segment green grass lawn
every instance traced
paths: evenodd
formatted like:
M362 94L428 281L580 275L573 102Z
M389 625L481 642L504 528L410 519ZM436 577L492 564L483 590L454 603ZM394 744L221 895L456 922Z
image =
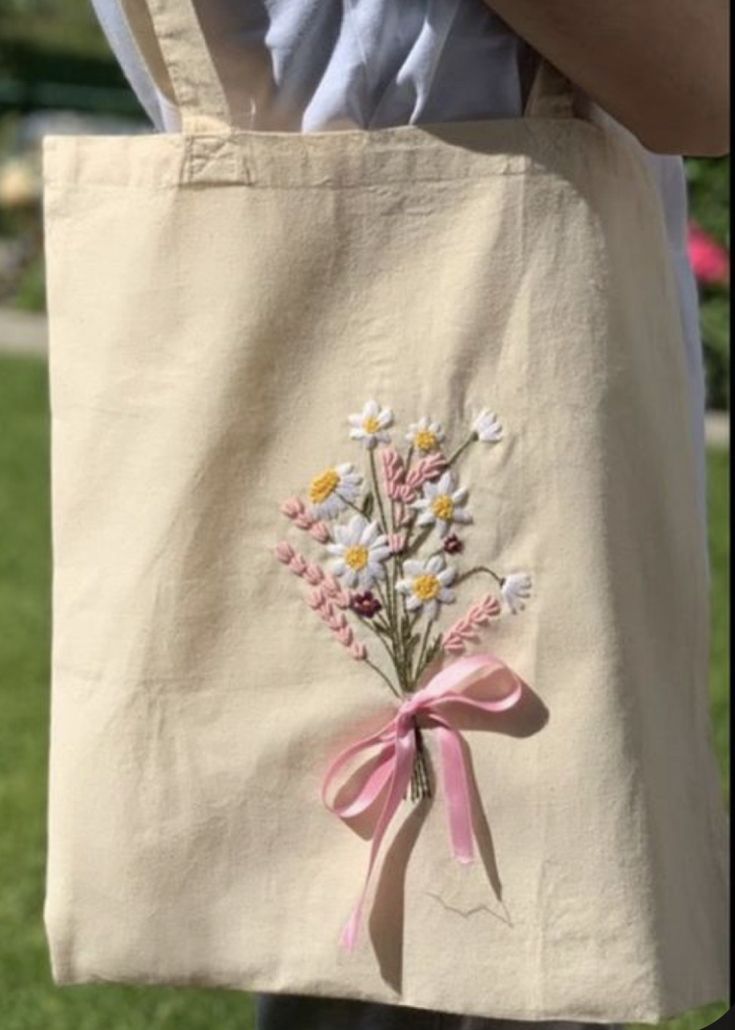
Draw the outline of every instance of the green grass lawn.
M51 983L42 918L44 861L49 657L49 553L47 389L45 367L40 361L0 358L0 677L3 707L0 728L0 1024L3 1030L200 1030L247 1030L253 1026L250 997L240 992L116 987L111 985L57 988ZM709 454L714 633L711 687L716 744L724 781L728 771L728 504L727 451L714 451ZM698 1030L714 1021L725 1009L720 1005L665 1025L678 1030Z

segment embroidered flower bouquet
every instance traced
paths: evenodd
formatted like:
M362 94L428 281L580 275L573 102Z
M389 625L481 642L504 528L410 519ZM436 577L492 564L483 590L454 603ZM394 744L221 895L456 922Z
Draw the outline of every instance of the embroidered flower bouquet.
M410 785L412 801L431 795L432 789L421 727L439 728L454 855L463 861L471 859L472 833L464 764L456 749L458 733L452 728L447 705L458 702L490 712L509 708L520 697L520 680L494 656L461 656L468 645L476 642L482 629L504 611L521 612L532 588L529 574L517 571L504 575L482 563L463 568L464 533L472 521L468 492L456 472L469 447L499 444L503 428L493 412L483 409L453 451L446 448L443 426L426 416L409 427L403 452L392 443L393 412L370 400L361 413L349 416L350 437L363 446L367 458L362 472L349 462L326 468L312 479L305 499L295 496L282 503L282 513L322 548L318 559L307 557L285 540L276 545L276 558L310 587L305 600L352 659L366 664L402 702L396 718L384 730L342 753L328 771L325 790L337 772L357 751L384 744L384 760L371 775L361 799L344 808L324 802L344 819L366 809L388 790L373 848L371 864L388 820ZM456 605L460 591L482 580L486 586L465 611L443 631L439 625L444 608ZM508 687L502 698L475 695L477 679L495 677ZM346 931L345 941L350 947L356 937L362 898ZM401 760L398 755L398 738L409 742ZM441 657L443 670L429 677Z

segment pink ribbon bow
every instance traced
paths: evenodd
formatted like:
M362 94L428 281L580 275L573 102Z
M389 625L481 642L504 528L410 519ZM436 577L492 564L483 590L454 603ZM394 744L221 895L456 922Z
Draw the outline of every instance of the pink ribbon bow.
M344 820L355 817L374 806L387 786L386 796L373 830L369 862L361 895L340 938L340 945L351 952L358 938L365 900L381 842L411 780L416 752L416 727L432 727L437 734L441 758L442 780L452 852L459 863L471 863L474 858L474 834L468 772L465 762L461 735L452 722L452 705L492 714L507 710L518 704L524 684L509 667L493 655L475 655L458 659L437 673L427 685L404 701L393 718L378 731L353 743L340 753L327 770L322 789L322 799L327 808ZM329 789L336 776L355 755L375 747L380 748L376 758L365 764L357 776L357 793L350 802L340 805L328 800Z

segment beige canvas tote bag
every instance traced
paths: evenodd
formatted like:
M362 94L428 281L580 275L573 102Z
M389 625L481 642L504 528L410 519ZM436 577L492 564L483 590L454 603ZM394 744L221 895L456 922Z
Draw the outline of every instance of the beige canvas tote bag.
M680 325L658 200L642 159L629 143L575 115L561 80L543 65L523 119L297 134L236 130L190 1L150 0L148 10L184 122L182 133L128 137L47 136L44 151L53 454L54 627L47 889L44 914L55 983L193 984L362 999L490 1017L651 1022L726 996L727 951L725 821L707 722L708 601Z

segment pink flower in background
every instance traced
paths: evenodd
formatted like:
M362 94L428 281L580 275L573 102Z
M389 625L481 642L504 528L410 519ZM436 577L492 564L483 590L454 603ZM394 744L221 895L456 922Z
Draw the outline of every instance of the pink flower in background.
M700 283L707 285L723 285L729 283L729 252L694 222L690 222L688 232L688 249L689 257L695 276Z

